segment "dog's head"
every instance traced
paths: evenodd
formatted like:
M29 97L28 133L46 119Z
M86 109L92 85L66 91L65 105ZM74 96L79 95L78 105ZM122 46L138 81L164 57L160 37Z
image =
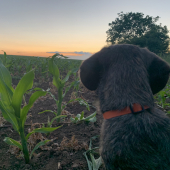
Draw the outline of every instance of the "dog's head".
M145 68L148 74L149 83L153 94L157 93L158 92L164 88L169 78L170 68L170 67L166 62L156 55L148 50L144 48L140 48L137 46L131 45L127 45L123 44L125 45L115 45L107 47L105 47L100 51L96 53L92 56L84 61L80 67L80 77L82 82L87 89L92 90L96 90L98 87L103 76L106 76L106 72L108 71L110 67L114 67L119 65L118 69L124 69L126 64L130 65L136 65L141 66ZM126 72L129 70L125 70Z

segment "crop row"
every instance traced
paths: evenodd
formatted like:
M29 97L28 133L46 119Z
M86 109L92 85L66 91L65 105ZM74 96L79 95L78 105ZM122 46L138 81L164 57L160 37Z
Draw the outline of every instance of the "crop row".
M67 92L72 88L78 90L80 81L77 75L78 67L76 67L80 65L79 61L75 62L63 59L60 59L65 57L58 54L56 54L50 58L40 58L26 59L7 57L5 51L3 56L1 56L0 65L0 109L5 120L11 123L14 130L20 135L21 143L9 137L5 137L4 142L10 145L17 147L22 151L25 162L28 164L35 150L49 142L51 140L45 140L41 141L35 145L35 146L30 153L28 149L27 143L31 135L38 133L43 133L48 134L55 130L63 126L52 127L54 121L59 122L63 118L67 116L61 114L67 104L74 101L77 101L81 104L85 105L89 111L89 105L86 101L81 98L72 99L67 103L63 105L62 102ZM48 120L47 126L43 125L43 127L38 128L34 129L25 136L25 124L29 110L30 110L38 98L47 94L50 94L56 102L57 108L57 112L50 110L44 110L38 114L42 114L46 112L50 112L54 113L54 117L52 120ZM33 86L33 82L36 74L39 76L46 77L50 74L53 79L53 85L56 87L58 94L57 100L55 97L50 91L50 89L45 90L37 87L35 89ZM101 157L95 159L92 153L93 149L91 143L93 138L95 139L97 137L93 137L90 142L89 148L84 154L88 164L89 169L94 167L99 168L101 164ZM89 122L96 122L96 112L85 118L84 115L84 111L82 113L70 118L71 123L77 123L82 121ZM12 86L12 79L11 75L16 78L14 74L18 71L19 74L17 75L20 80L15 89ZM66 83L71 75L74 75L74 80L66 88ZM28 103L26 103L25 98L25 94L32 93ZM66 74L64 78L60 75L60 70L64 71ZM90 154L91 161L88 159L87 154ZM61 70L66 67L67 69ZM69 67L66 66L69 65Z

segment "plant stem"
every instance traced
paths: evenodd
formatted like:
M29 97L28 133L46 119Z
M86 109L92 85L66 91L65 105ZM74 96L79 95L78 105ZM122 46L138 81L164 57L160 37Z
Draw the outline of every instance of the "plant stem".
M63 92L63 88L59 88L58 91L58 99L57 112L57 116L61 115L61 109L63 97L62 98ZM60 122L60 118L59 119L58 117L57 122Z
M29 164L30 159L29 158L29 154L27 146L27 143L24 132L24 128L21 128L20 131L21 142L23 150L24 157L25 159L25 163L28 164Z

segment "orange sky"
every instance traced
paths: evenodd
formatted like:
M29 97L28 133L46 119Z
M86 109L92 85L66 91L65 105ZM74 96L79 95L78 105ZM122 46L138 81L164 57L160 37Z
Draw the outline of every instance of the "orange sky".
M2 52L1 50L0 54L1 54L5 53L3 52L4 51L8 54L6 55L18 55L29 56L33 56L48 57L54 55L54 53L40 52L28 52L30 51L26 52L28 51L19 52L7 50L8 51L3 50ZM67 55L72 56L82 56L82 54L78 54L71 52L73 53L67 52L69 53L59 53L65 56Z
M165 25L170 28L169 18L170 14L169 5L170 7L170 0L165 0L160 9L160 2L153 0L148 1L148 0L139 1L135 3L131 1L122 0L118 1L108 0L88 0L84 1L76 0L73 1L67 0L60 1L54 0L47 1L43 0L32 0L27 1L19 0L14 1L4 0L0 0L0 19L1 23L0 38L0 55L4 51L9 55L45 56L51 56L55 53L46 53L49 52L64 52L63 55L73 56L83 58L88 57L93 53L99 51L102 47L106 45L106 40L107 36L106 32L109 28L108 24L115 20L118 16L117 14L123 11L124 13L131 12L140 12L145 15L154 16L152 17L161 16L157 24L162 23L163 27ZM82 52L82 54L74 53L75 51ZM149 7L154 5L154 9Z

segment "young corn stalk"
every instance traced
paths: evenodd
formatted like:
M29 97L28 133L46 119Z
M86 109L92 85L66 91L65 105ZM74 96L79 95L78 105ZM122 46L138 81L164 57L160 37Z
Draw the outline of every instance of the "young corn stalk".
M90 139L89 149L85 152L83 154L85 157L88 165L88 169L91 170L98 170L102 164L102 160L101 156L97 159L95 159L94 154L94 150L97 149L98 149L98 147L92 148L92 140L96 139L98 136L95 136ZM89 153L89 156L91 160L92 161L89 160L88 155Z
M12 64L13 64L11 59L10 61L7 57L6 52L5 52L2 50L4 53L4 55L2 59L2 62L5 67L9 69Z
M33 105L36 100L41 96L45 96L47 92L43 91L39 87L37 91L33 93L29 100L28 104L21 108L21 106L23 99L24 94L30 89L32 88L33 84L34 75L34 71L33 70L25 74L20 81L17 86L15 90L13 89L12 84L12 80L11 76L9 72L2 63L0 60L0 109L4 118L13 125L14 131L15 129L18 133L21 139L21 144L15 140L11 138L7 137L4 140L7 144L16 146L22 150L25 159L25 163L29 163L32 155L35 150L40 146L41 146L45 144L50 140L46 140L38 143L33 150L29 156L29 154L27 146L27 141L30 135L37 132L44 133L48 133L53 131L59 128L60 127L50 128L39 128L35 129L29 133L25 137L24 128L25 123L27 116L27 114L29 110Z
M60 54L56 53L58 54L53 55L51 59L49 59L49 71L53 76L53 83L56 88L57 88L58 92L58 100L55 99L54 95L53 95L49 92L56 102L57 106L57 113L53 112L53 111L51 111L50 112L52 112L57 116L53 119L54 122L54 119L57 119L57 122L60 122L61 113L65 106L62 107L62 102L66 94L70 89L70 88L74 86L76 82L72 82L70 86L66 88L64 94L63 93L63 89L71 74L77 71L79 69L74 69L68 72L65 78L63 79L61 79L59 70L57 66L54 62L54 60L56 56L60 56ZM47 111L40 112L39 114L46 112L49 112L49 111L49 110L45 110ZM52 124L52 123L53 122L49 123Z

